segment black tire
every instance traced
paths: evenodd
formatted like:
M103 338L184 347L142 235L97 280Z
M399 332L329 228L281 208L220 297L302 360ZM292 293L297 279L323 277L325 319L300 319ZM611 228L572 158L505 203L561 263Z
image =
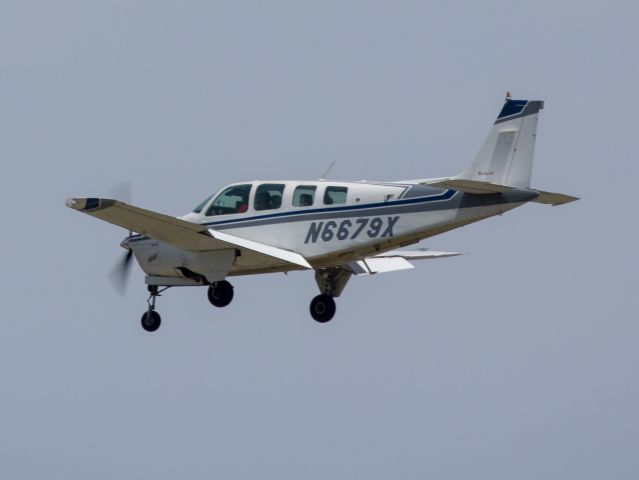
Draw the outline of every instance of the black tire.
M321 294L313 298L310 305L310 313L313 319L320 323L325 323L331 320L335 314L336 310L336 305L334 299L330 296L325 294Z
M209 300L211 304L217 307L224 307L231 303L234 295L234 290L232 285L228 281L224 280L222 281L214 282L209 288L207 294Z
M148 332L154 332L160 327L161 323L161 317L157 312L153 310L154 311L148 311L143 314L141 318L141 324L143 329Z

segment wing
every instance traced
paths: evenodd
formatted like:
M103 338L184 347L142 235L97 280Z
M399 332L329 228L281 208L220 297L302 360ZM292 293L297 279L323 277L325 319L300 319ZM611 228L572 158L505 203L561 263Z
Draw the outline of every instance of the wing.
M350 262L347 267L356 275L364 275L415 268L414 265L407 260L432 259L461 255L461 253L435 251L424 249L412 251L406 250L393 250L371 257L358 261Z
M88 198L73 198L66 201L68 207L82 212L110 223L148 236L192 252L204 252L233 249L239 250L243 258L247 257L259 265L285 266L308 269L312 268L305 258L297 253L245 239L211 229L204 226L159 213L137 207L112 199Z

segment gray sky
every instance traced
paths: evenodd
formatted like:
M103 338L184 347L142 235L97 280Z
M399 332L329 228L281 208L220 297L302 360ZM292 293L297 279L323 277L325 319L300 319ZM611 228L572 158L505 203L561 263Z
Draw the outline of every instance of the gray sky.
M0 477L13 479L126 478L318 478L561 479L635 478L639 467L637 280L637 85L639 81L637 9L632 2L327 2L5 1L0 6L0 154L2 161L3 264L0 345ZM174 215L183 214L226 183L257 178L316 178L336 159L331 178L385 180L453 175L469 165L496 116L507 88L517 97L543 99L533 182L539 188L582 196L582 201L559 208L534 205L427 241L426 246L470 253L462 257L422 263L415 270L352 280L339 300L337 317L328 325L318 325L308 316L308 302L317 292L311 273L236 278L234 303L222 311L209 306L204 289L172 289L158 301L164 324L156 335L145 334L138 323L147 299L139 267L123 300L110 287L106 274L123 252L117 245L126 232L63 207L67 196L108 195L111 185L126 179L134 184L134 204Z

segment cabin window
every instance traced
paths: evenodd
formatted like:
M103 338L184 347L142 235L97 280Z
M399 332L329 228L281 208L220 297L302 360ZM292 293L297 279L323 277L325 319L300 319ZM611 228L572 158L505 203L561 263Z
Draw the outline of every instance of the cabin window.
M293 206L300 207L312 206L314 202L315 194L317 186L302 185L295 188L293 199Z
M347 187L327 186L324 195L324 204L328 205L339 204L345 204L347 196Z
M249 196L251 188L250 184L244 185L235 185L227 188L220 193L210 205L206 212L207 217L208 216L243 213L247 211L249 200Z
M283 184L263 184L258 186L256 190L254 202L254 210L259 211L277 209L281 207L283 193L285 185Z

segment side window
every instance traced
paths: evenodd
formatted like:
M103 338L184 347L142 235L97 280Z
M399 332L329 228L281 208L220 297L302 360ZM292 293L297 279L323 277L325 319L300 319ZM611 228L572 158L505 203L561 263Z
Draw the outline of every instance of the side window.
M315 194L317 186L305 186L301 185L301 186L296 187L293 197L293 206L299 207L312 206L314 202Z
M346 203L347 193L347 187L328 186L325 191L324 198L324 204L328 205L337 204L342 204Z
M210 205L206 212L206 216L222 215L247 212L251 184L246 185L236 185L227 188L220 193Z
M258 186L256 190L254 202L254 210L259 211L277 209L281 207L284 188L284 184L263 184Z

